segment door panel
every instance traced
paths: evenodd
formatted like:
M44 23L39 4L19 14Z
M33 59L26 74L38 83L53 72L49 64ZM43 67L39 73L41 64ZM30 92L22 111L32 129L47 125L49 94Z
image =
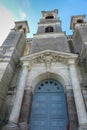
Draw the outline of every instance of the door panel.
M66 106L66 102L64 92L62 85L58 82L54 80L45 80L43 81L37 85L33 98L31 114L30 121L30 130L66 130L66 127L68 123L67 111Z

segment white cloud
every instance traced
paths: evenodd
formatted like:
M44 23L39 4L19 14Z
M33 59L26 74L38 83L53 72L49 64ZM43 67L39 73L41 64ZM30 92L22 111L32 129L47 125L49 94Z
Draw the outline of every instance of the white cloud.
M4 7L0 5L0 46L6 38L8 34L10 32L10 28L11 30L14 26L14 19L11 13Z
M20 8L20 12L19 10L20 14L20 16L23 21L26 17L27 16L25 12L23 12Z

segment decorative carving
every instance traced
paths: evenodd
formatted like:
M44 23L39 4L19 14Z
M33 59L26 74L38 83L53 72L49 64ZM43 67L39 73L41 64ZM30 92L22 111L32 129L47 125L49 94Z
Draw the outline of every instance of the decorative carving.
M76 60L77 59L77 55L75 54L71 54L60 52L56 51L58 52L50 50L47 50L37 53L22 57L21 56L21 61L25 63L25 62L29 62L28 63L31 69L31 65L32 66L35 64L39 64L44 63L46 65L46 69L49 71L51 68L51 63L54 63L61 62L65 64L69 63L68 62L68 60L72 59Z
M12 47L3 47L5 48L0 48L0 58L4 58L4 57L8 58L11 57L14 50L14 48Z
M65 58L59 55L50 53L46 53L42 54L36 57L33 57L32 60L33 63L45 63L58 62L65 62Z
M4 57L2 56L6 53L6 49L4 48L0 48L0 57Z

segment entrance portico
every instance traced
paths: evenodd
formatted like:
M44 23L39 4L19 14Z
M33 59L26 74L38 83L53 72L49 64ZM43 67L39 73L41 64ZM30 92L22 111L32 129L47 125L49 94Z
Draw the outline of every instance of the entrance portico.
M31 88L33 93L36 86L41 80L48 79L54 79L61 82L63 85L66 92L66 95L68 99L67 92L72 91L72 94L74 94L75 103L74 101L73 104L75 108L75 106L77 107L73 110L76 110L78 118L78 123L80 128L82 129L82 126L87 124L87 116L86 111L84 105L83 96L82 98L81 88L77 74L76 66L77 62L77 55L73 54L53 51L49 50L46 50L35 54L33 54L29 57L30 56L26 56L26 57L21 59L23 62L31 60L30 61L32 62L29 62L30 69L30 73L29 73L27 82L26 87L26 89ZM73 75L77 82L78 80L78 87L76 92L75 89L75 85L73 79ZM78 93L81 99L80 102L77 102L77 100L78 96L75 96L76 95L78 95ZM81 111L77 111L79 110L78 109L82 104L83 106ZM69 63L72 61L74 61L74 67ZM82 119L82 115L83 114L81 112L82 110L85 117L86 118ZM68 112L69 116L71 116L69 112L69 108L68 107ZM74 70L75 72L71 71L74 69L72 68L76 68ZM75 122L77 122L76 120ZM68 105L68 102L67 103Z
M23 94L25 89L27 91L32 91L34 98L34 92L36 85L42 81L43 80L51 80L49 79L55 80L59 82L63 85L66 98L67 106L65 109L68 108L68 113L69 123L65 123L68 124L69 124L70 129L73 130L73 126L74 127L71 120L75 121L76 123L77 118L72 119L74 118L72 117L76 117L76 113L77 111L78 121L79 125L81 129L82 130L82 126L85 124L86 126L87 118L86 111L84 105L83 99L82 97L81 90L78 77L77 75L75 63L77 58L77 55L65 53L52 51L47 50L42 52L41 52L34 55L34 54L27 56L21 58L21 63L22 61L24 65L28 65L29 70L27 70L26 77L24 75L25 80L23 81L25 82L21 93ZM17 123L18 123L19 117L18 115L14 118L13 115L10 115L10 118L12 121L13 124L14 122L15 124L15 120L12 120L13 119L17 119ZM75 91L74 81L75 79L78 86L77 91ZM16 102L15 103L15 107L13 106L12 112L13 114L15 110L16 112L16 106L18 107ZM69 99L71 98L71 91L73 96L74 93L74 98L72 95L73 101L72 103ZM78 95L78 93L81 99L80 102L77 102ZM73 67L70 63L71 60L74 61L74 65ZM78 109L80 105L83 105L80 112ZM83 112L83 113L85 117L86 118L82 119L82 115L81 111ZM73 106L74 107L73 112L71 112L71 108L69 108ZM20 106L19 112L19 114L22 107L22 103ZM74 129L77 130L77 123ZM20 77L21 80L24 77L21 74L22 78ZM27 119L29 119L28 114L26 118ZM16 100L18 96L16 94ZM73 76L75 76L73 81ZM75 102L74 104L74 100L75 98ZM19 90L20 89L16 90L19 91ZM74 69L74 74L73 72ZM75 108L76 105L76 110ZM74 113L73 115L71 114ZM14 116L16 116L15 114ZM29 121L28 123L30 123ZM21 81L20 82L21 84ZM19 98L18 99L19 101Z

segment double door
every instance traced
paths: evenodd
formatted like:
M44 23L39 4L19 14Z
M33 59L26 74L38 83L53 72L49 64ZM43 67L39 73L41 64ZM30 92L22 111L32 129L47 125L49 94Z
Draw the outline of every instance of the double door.
M31 114L30 119L30 130L67 130L68 119L67 115L66 102L64 93L63 88L59 82L52 80L47 80L43 81L39 84L37 86L35 90L35 92L33 98Z

